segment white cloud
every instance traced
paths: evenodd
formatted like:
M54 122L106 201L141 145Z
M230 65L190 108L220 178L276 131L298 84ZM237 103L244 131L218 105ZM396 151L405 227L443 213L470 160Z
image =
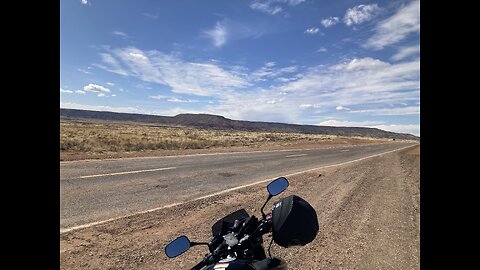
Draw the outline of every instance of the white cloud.
M60 92L63 93L70 93L68 94L73 93L75 92L71 90L67 90L60 88Z
M306 1L307 0L278 0L276 1L283 2L287 2L289 5L294 6L295 6Z
M106 97L106 95L104 93L100 93L96 96L101 97Z
M313 28L310 28L304 31L306 32L303 33L310 34L315 34L319 32L319 28L315 27L311 27Z
M408 106L406 107L389 108L375 109L370 109L360 110L350 111L353 113L364 113L372 115L419 115L420 113L420 107L418 106Z
M250 5L251 9L266 13L266 14L273 15L280 13L284 10L281 6L275 5L277 3L287 4L290 6L295 6L300 4L306 1L306 0L254 0Z
M403 59L409 56L418 54L420 51L420 46L416 45L412 45L414 46L402 47L398 50L396 54L391 57L391 60L398 61Z
M274 62L267 62L263 67L252 72L251 74L247 75L247 76L250 80L257 81L266 81L267 79L276 78L284 75L289 73L293 73L297 71L297 66L289 66L281 68L274 68L275 64Z
M64 89L60 87L60 91L61 93L74 94L72 93L79 94L85 94L85 92L81 90L70 90Z
M348 111L351 109L346 107L341 106L337 106L336 109L338 111L346 110Z
M110 86L114 86L115 84L111 82L106 82L106 84Z
M279 6L270 6L270 4L258 2L254 2L250 4L250 8L254 10L256 10L272 15L274 15L283 11L283 9Z
M318 123L320 124L317 125L326 126L335 126L354 127L371 127L375 125L383 124L385 122L377 121L344 121L332 119Z
M117 95L116 94L112 94L111 97L116 97Z
M85 5L88 4L88 0L81 0L81 3Z
M99 54L102 59L103 62L109 66L107 67L102 65L94 64L93 65L111 72L116 73L122 75L127 75L127 72L120 64L111 54L107 53L101 53Z
M91 74L92 73L88 71L80 68L76 69L80 72L87 74Z
M392 16L380 22L376 25L374 34L366 43L364 47L379 50L377 49L382 49L386 46L394 44L404 39L409 35L413 33L420 33L420 1L414 0L407 5L401 8Z
M367 21L371 20L374 16L378 14L378 12L380 9L377 4L371 4L369 5L359 5L354 7L347 10L344 16L343 20L346 25L349 26L356 24L360 24Z
M315 52L327 52L327 49L325 47L321 47Z
M268 67L272 67L276 65L276 63L274 62L269 62L265 63L265 66Z
M128 34L124 32L120 31L113 31L112 34L120 37L124 39L129 38Z
M179 103L197 103L198 101L199 100L183 99L178 98L174 97L171 97L173 98L168 98L167 100L168 102Z
M247 91L230 92L218 97L218 102L214 105L208 105L203 109L234 119L270 121L294 123L311 123L312 121L330 113L336 113L339 106L351 116L364 114L369 115L417 115L414 108L407 109L400 103L413 104L419 100L419 60L400 63L390 63L371 58L361 58L330 66L321 65L304 70L300 73L293 73L295 80L279 80L280 84L272 87L251 89ZM262 79L269 78L273 72L264 67L259 71L263 71ZM364 108L362 111L349 109L354 106ZM258 70L249 75L251 80L259 79L251 75L259 72ZM275 99L275 107L268 103ZM391 124L377 122L372 124ZM395 104L387 108L388 104Z
M122 64L125 68L125 75L137 78L145 82L154 83L165 85L170 87L172 92L202 96L207 96L222 95L227 92L252 85L239 74L225 69L216 64L209 62L205 63L191 62L186 62L176 55L165 54L155 50L149 51L143 51L133 47L118 49L112 50L109 54L113 59L107 58L107 65L113 64L118 65ZM115 72L115 66L113 67L105 67L107 71Z
M342 104L342 106L382 104L389 103L396 103L419 100L419 60L396 64L390 64L377 59L367 58L360 59L354 59L348 62L330 66L321 66L310 68L295 81L280 86L275 90L290 93L295 93L297 99L303 98L307 100L312 100L324 106L331 107L331 104Z
M217 22L214 28L210 30L204 31L204 32L208 37L212 39L213 44L217 47L222 47L227 41L228 34L226 26L222 23L221 22Z
M320 108L320 105L316 104L303 104L299 105L299 108L304 109L319 108Z
M330 27L336 24L340 21L338 17L329 17L331 18L324 19L321 21L322 25L326 28Z
M157 95L155 96L151 96L148 98L157 99L158 100L170 98L167 96L161 95Z
M156 18L157 20L159 16L158 14L154 14L148 13L144 12L146 13L142 13L142 15L150 19L156 20Z
M355 59L354 59L347 63L344 63L332 66L331 69L336 70L344 70L348 71L361 70L366 70L364 69L370 70L374 69L385 68L390 65L390 64L377 59L369 58L371 57L365 57L367 58Z
M67 102L60 102L60 108L76 109L83 110L103 111L107 111L125 113L144 113L144 111L134 107L117 107L92 105L82 104Z
M89 83L91 84L89 84L83 88L84 91L100 93L110 93L110 91L109 89L99 85L93 84Z

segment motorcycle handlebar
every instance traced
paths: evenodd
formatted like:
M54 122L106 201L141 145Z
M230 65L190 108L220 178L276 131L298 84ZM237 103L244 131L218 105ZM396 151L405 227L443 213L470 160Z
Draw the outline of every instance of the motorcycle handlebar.
M258 221L257 226L258 226L252 235L252 237L256 237L261 234L262 235L269 232L271 229L271 217L270 213L268 214L267 214L265 219L262 219ZM223 252L219 250L210 255L205 256L203 260L201 261L196 265L191 268L191 270L200 270L204 267L212 263L215 263L214 258L221 254L216 254L217 252L221 253Z

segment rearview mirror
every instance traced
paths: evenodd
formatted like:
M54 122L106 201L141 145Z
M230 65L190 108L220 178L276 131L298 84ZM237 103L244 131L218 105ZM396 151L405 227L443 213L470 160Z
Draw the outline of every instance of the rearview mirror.
M267 187L267 189L269 193L271 196L275 196L281 193L286 190L289 185L289 184L288 180L284 177L280 177L270 183Z
M185 236L180 236L168 244L165 248L165 253L169 258L173 258L178 256L182 254L188 250L191 246L191 243L189 239Z

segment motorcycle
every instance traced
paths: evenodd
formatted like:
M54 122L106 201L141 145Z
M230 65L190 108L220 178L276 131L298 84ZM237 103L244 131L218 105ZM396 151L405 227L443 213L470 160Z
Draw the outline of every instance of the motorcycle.
M269 269L282 270L288 270L286 260L271 256L270 249L273 241L280 246L287 248L298 245L303 246L313 241L318 233L319 227L317 216L314 208L302 198L296 195L288 196L273 204L271 213L265 214L264 209L270 199L286 190L289 185L288 181L284 176L276 179L267 185L268 196L260 211L262 215L260 219L253 215L251 216L243 209L234 212L217 221L212 227L212 238L210 242L194 242L189 240L187 236L180 236L165 246L165 253L170 259L185 253L191 246L204 245L208 246L209 252L201 261L191 268L191 270L215 270L219 269L232 270L265 270ZM263 245L263 235L271 233L271 239L268 249L268 258Z

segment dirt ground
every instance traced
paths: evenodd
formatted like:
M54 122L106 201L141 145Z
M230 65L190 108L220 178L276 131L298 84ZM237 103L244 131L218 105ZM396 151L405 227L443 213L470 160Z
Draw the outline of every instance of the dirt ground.
M271 254L286 259L290 269L419 269L420 251L420 157L419 146L344 165L315 170L289 177L290 186L287 191L272 199L268 206L286 196L296 194L307 200L317 211L320 230L315 240L304 247L283 248L273 244ZM208 250L202 246L195 247L175 259L168 259L164 253L164 247L170 241L180 235L186 235L193 241L210 241L210 228L216 220L240 208L244 208L251 214L259 216L259 209L267 195L264 183L224 194L144 214L137 215L103 224L68 232L60 235L60 269L189 269L200 260ZM268 244L269 238L265 236L264 239Z

